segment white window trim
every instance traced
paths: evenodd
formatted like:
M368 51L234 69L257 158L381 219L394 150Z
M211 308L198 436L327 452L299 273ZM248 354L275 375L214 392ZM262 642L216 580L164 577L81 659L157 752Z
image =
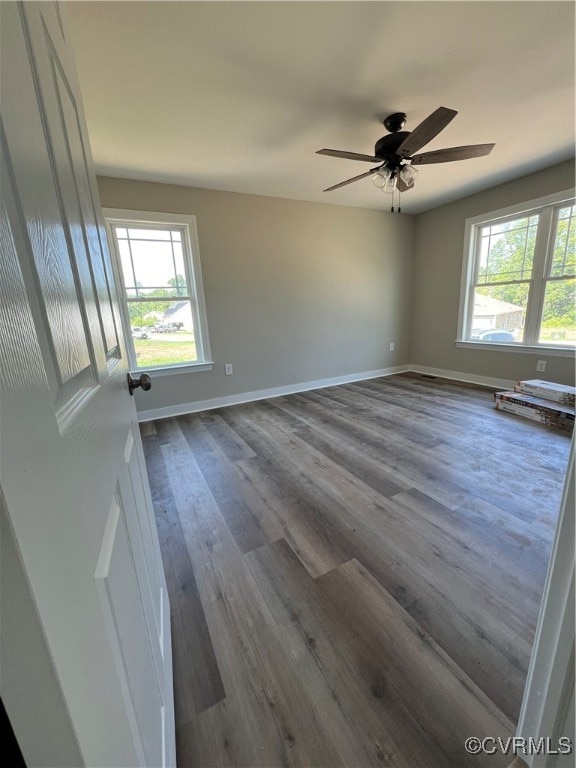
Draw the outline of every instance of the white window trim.
M116 242L111 229L111 225L124 226L128 223L163 226L178 225L183 226L183 233L192 263L191 275L187 258L184 262L188 284L192 287L196 300L196 320L198 324L200 338L195 341L200 354L197 362L190 362L179 365L148 366L148 369L162 376L209 370L213 368L210 346L200 258L199 246L195 216L190 215L122 209L102 208L103 211L117 285L122 295L118 297L121 307L122 326L126 339L130 338L131 328L125 299L126 294L119 256L116 249ZM134 367L134 360L129 360L131 371L142 370Z
M545 196L467 219L465 223L464 246L464 254L461 281L457 339L454 344L459 348L482 349L492 351L500 351L539 354L545 353L551 356L574 357L574 348L536 344L509 343L501 342L488 343L469 340L465 336L467 322L470 311L470 302L472 294L470 287L475 266L476 244L475 233L480 226L484 226L518 214L529 216L541 209L573 201L576 194L576 190L574 188ZM540 305L543 300L543 295L537 299Z

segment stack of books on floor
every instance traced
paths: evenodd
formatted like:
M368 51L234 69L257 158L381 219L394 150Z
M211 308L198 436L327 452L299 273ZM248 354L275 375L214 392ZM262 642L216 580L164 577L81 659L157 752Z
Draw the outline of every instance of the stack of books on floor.
M569 386L541 380L525 380L517 382L513 391L497 392L494 396L497 409L513 413L569 433L573 431L575 420L575 410L576 388Z

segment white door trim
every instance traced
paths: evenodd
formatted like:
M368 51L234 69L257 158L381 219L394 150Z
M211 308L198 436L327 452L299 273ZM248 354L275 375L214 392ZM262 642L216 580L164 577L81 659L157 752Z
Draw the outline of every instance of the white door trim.
M573 436L553 548L548 569L532 655L518 724L517 735L526 739L548 737L556 741L561 735L572 738L572 748L576 749L574 742L574 723L570 734L558 732L565 724L570 700L574 690L575 588L575 437ZM555 755L520 755L531 768L544 768L555 764Z

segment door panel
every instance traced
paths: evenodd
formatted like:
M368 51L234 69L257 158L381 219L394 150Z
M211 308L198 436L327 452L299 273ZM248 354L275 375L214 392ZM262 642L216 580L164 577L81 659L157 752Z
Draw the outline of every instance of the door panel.
M100 324L100 313L88 255L86 231L80 207L80 194L74 169L83 170L85 166L83 157L78 152L74 158L71 149L81 143L76 108L70 85L65 75L66 59L66 49L61 47L61 56L56 49L59 26L41 11L38 24L27 24L28 42L32 49L35 63L34 74L43 112L47 152L54 171L62 225L67 237L72 272L75 278L78 301L70 301L68 306L81 312L83 322L75 330L75 335L81 337L90 351L92 365L101 376L106 369ZM64 261L64 254L55 254L55 259L59 256ZM60 302L55 302L55 310L59 310ZM41 289L44 294L44 285L40 283Z
M127 367L116 296L76 77L56 3L0 3L2 86L0 138L2 152L0 296L1 480L11 525L55 670L86 765L174 765L175 761L169 609L135 409L126 383Z
M39 337L44 339L45 361L55 399L62 386L90 366L90 357L80 305L78 300L76 279L68 250L67 231L63 225L59 203L59 194L54 182L40 114L37 107L32 73L29 69L24 31L16 26L12 67L21 74L21 80L4 76L2 80L2 103L11 107L2 111L6 140L10 147L9 160L12 166L18 169L14 181L17 188L22 218L27 227L36 287L41 289L38 304Z
M109 282L103 257L103 250L99 235L91 192L88 180L87 164L76 106L69 83L65 81L62 70L51 47L49 47L54 78L61 115L61 125L56 125L56 130L61 129L66 140L73 186L78 200L79 210L74 212L81 226L85 249L90 256L89 263L99 322L99 329L107 356L118 349L118 340L113 313Z
M161 607L164 599L163 586L158 578L159 570L154 567L155 563L152 553L151 541L152 537L147 525L146 503L141 494L137 503L137 493L143 487L139 472L137 475L139 483L135 483L133 477L137 472L138 457L134 448L136 441L133 431L130 429L124 451L125 469L119 480L119 490L125 522L130 536L132 553L137 571L140 575L141 600L146 607L146 614L148 621L148 631L153 642L151 646L156 674L162 676L163 670L161 639L162 632L161 621Z
M135 742L139 748L141 765L163 765L162 746L162 736L163 706L161 692L156 675L149 673L154 667L145 617L140 596L140 587L134 555L127 528L126 520L121 498L117 492L110 510L95 575L100 590L104 614L107 624L112 646L115 650L116 662L119 678L123 683L124 695ZM131 648L129 655L124 652L125 648Z

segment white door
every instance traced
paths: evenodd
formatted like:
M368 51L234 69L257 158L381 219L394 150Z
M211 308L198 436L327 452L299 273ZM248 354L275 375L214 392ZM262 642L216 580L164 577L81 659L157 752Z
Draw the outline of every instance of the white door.
M134 404L127 386L126 354L77 81L60 9L54 2L1 3L1 121L0 320L1 448L0 477L11 525L57 675L85 763L96 766L162 766L175 764L169 607Z

